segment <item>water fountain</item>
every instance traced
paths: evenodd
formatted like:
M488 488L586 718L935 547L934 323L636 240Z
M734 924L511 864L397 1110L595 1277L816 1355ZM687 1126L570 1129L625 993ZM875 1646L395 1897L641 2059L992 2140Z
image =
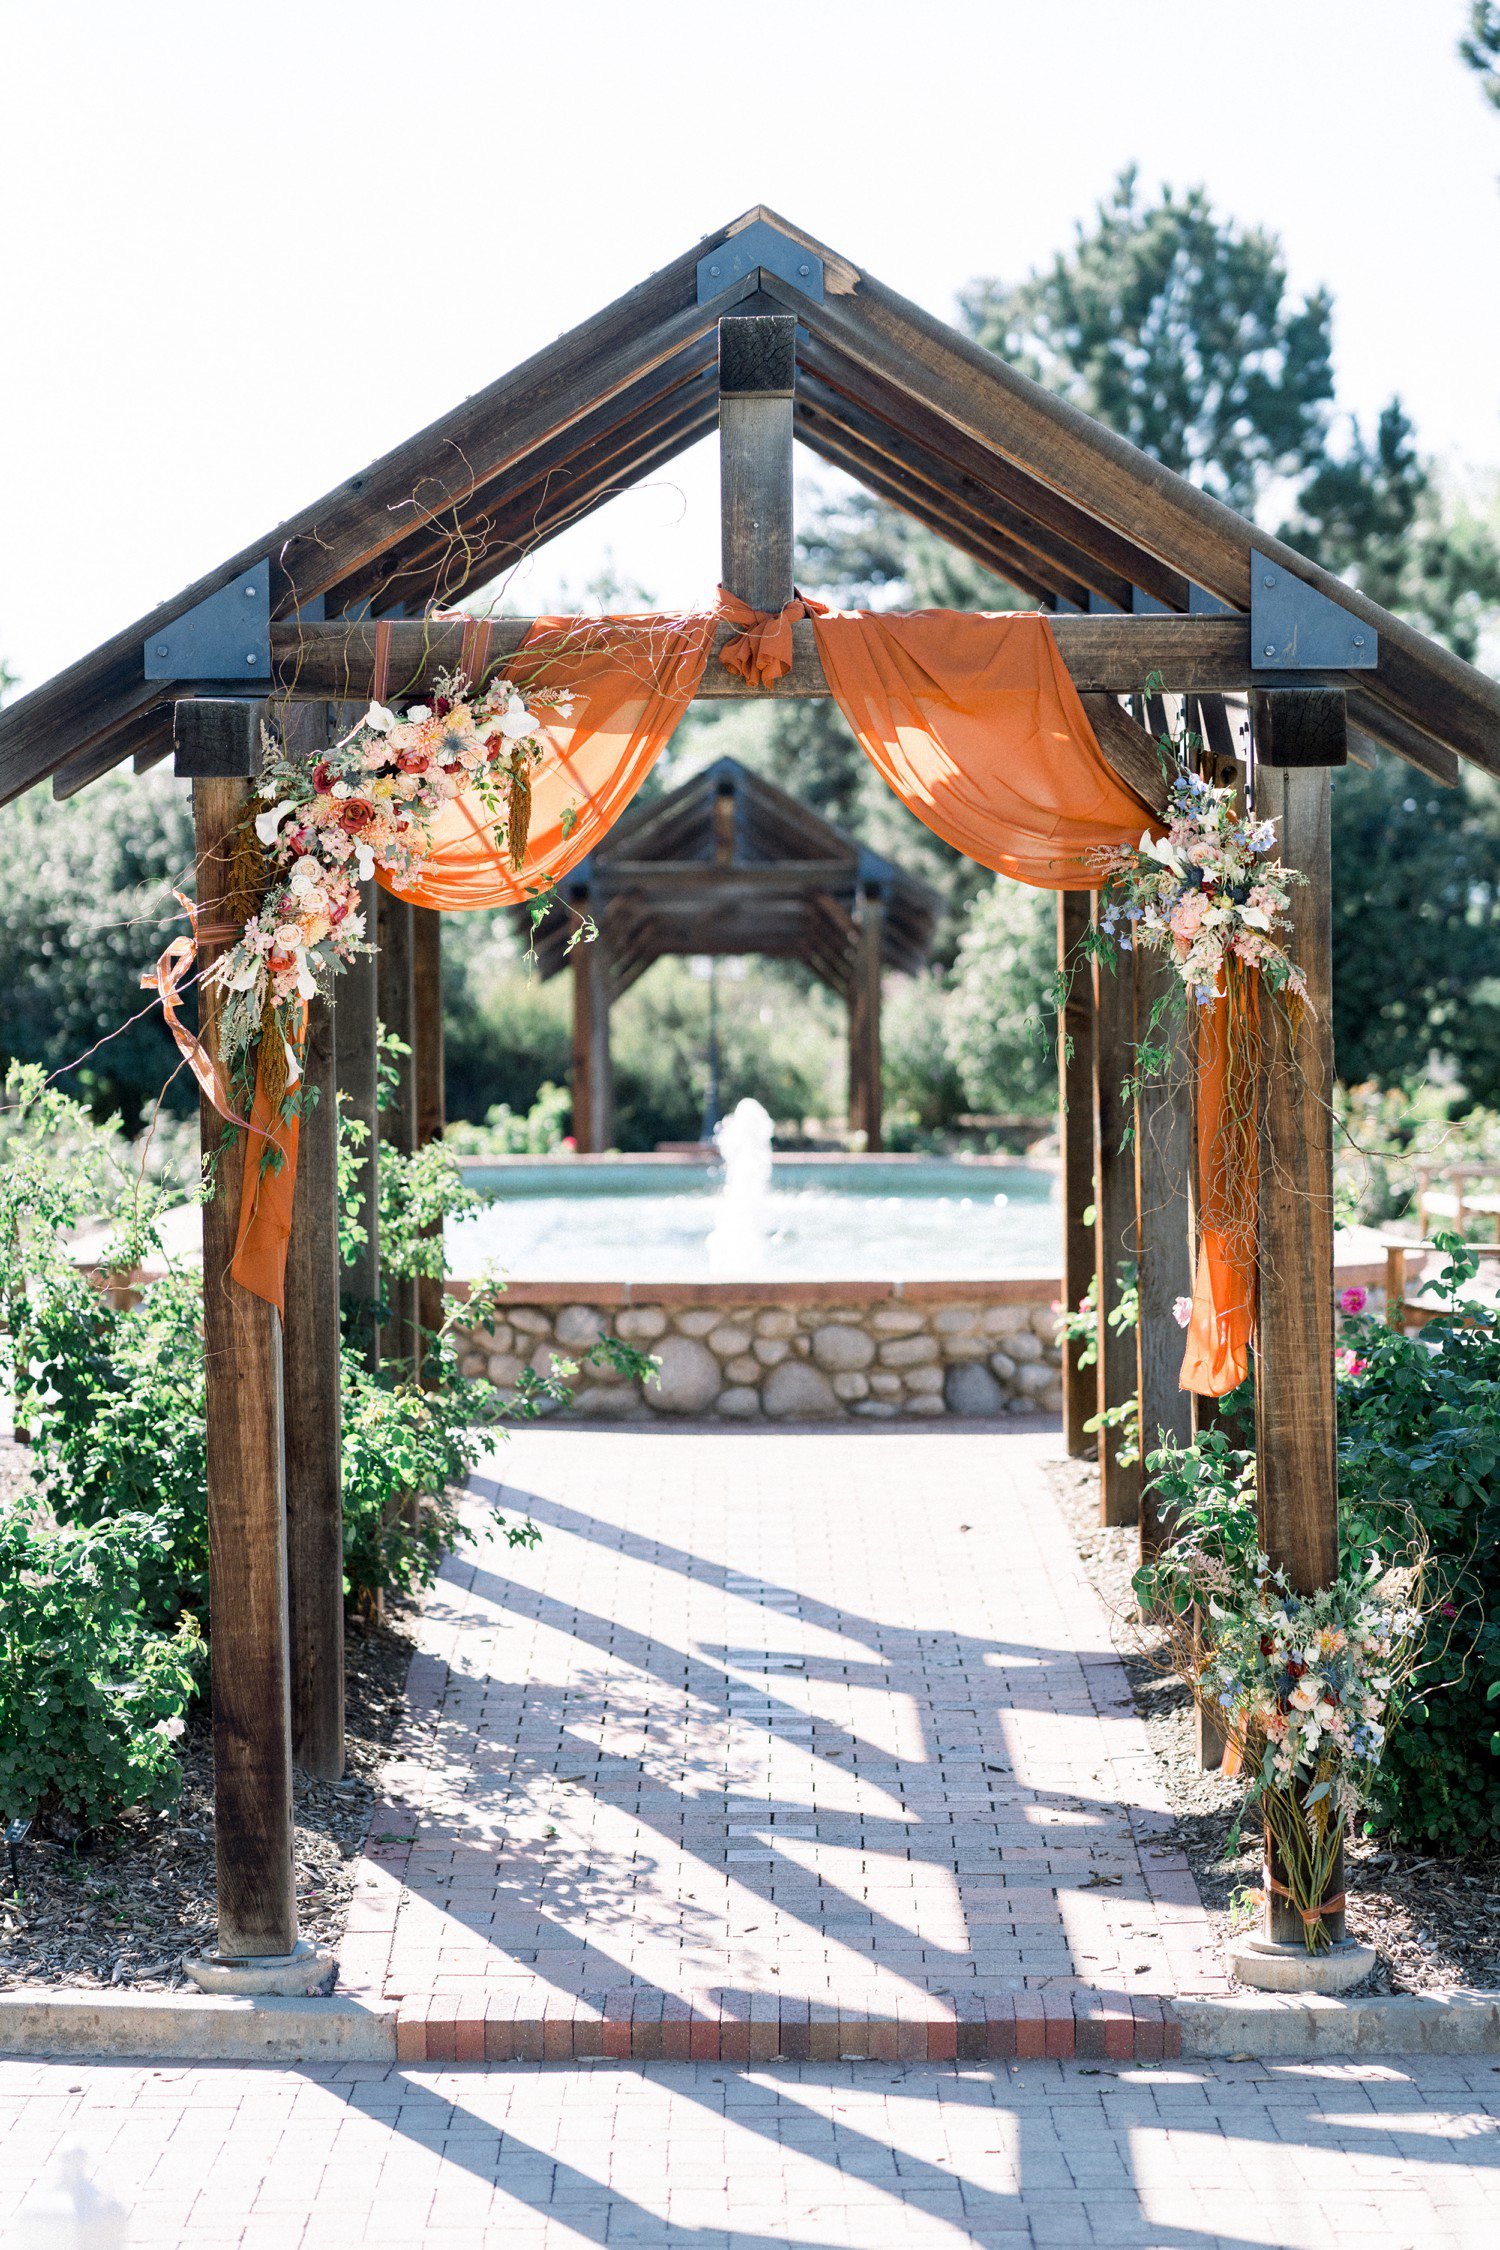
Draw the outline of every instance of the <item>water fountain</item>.
M710 1274L717 1278L755 1279L767 1272L773 1121L764 1107L752 1098L745 1098L714 1128L714 1141L725 1168L717 1213L706 1244Z

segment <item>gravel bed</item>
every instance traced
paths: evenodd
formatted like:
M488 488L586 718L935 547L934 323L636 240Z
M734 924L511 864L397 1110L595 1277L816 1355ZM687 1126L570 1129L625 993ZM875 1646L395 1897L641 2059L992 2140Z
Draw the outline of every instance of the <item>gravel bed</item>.
M181 1957L210 1948L216 1930L210 1723L206 1703L195 1706L180 1744L185 1781L179 1801L160 1813L135 1810L89 1838L35 1830L18 1851L19 1887L0 1855L0 1986L109 1986L155 1992L185 1988ZM388 1746L404 1711L404 1687L414 1643L398 1617L368 1628L352 1622L346 1632L347 1776L335 1785L294 1777L295 1859L300 1934L336 1950Z
M1054 1467L1053 1485L1089 1578L1110 1612L1114 1642L1163 1773L1169 1803L1179 1822L1174 1837L1193 1869L1205 1907L1221 1936L1250 1915L1243 1894L1259 1886L1262 1875L1258 1825L1248 1827L1238 1853L1227 1853L1240 1793L1236 1784L1200 1767L1195 1712L1185 1686L1161 1668L1163 1636L1140 1620L1130 1579L1139 1561L1137 1535L1133 1528L1105 1528L1098 1523L1098 1473L1090 1462L1070 1461ZM1377 1966L1359 1991L1374 1994L1500 1988L1500 1851L1485 1851L1459 1860L1409 1849L1383 1837L1353 1836L1346 1849L1350 1934L1377 1949Z

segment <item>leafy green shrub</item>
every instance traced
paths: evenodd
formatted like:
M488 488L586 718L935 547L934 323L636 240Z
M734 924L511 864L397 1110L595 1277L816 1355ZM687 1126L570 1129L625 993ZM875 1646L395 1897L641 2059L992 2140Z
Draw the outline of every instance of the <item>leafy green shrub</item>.
M1450 1310L1409 1336L1364 1316L1345 1317L1338 1363L1338 1449L1342 1568L1352 1574L1372 1561L1400 1568L1416 1545L1427 1552L1432 1601L1415 1667L1417 1691L1385 1750L1373 1802L1373 1819L1405 1840L1463 1852L1500 1839L1500 1736L1495 1733L1495 1702L1500 1699L1500 1334L1493 1320ZM1257 1544L1253 1453L1216 1428L1187 1448L1167 1446L1147 1459L1162 1511L1175 1536L1238 1567ZM1457 1302L1478 1261L1452 1238L1444 1238L1450 1254L1443 1285ZM1155 1573L1159 1587L1171 1579L1170 1555Z
M544 1080L530 1108L520 1114L504 1103L491 1106L482 1125L462 1120L446 1128L444 1145L455 1156L483 1159L509 1155L540 1155L553 1153L563 1148L571 1113L571 1095L567 1088Z
M172 1746L200 1669L201 1643L194 1620L184 1616L170 1632L144 1623L144 1570L158 1543L152 1517L131 1511L92 1527L58 1523L29 1495L0 1507L0 1816L7 1820L63 1812L91 1827L137 1803L160 1807L174 1801L181 1781Z
M1339 1467L1343 1545L1350 1555L1393 1551L1414 1523L1430 1545L1444 1591L1428 1623L1424 1660L1427 1691L1410 1711L1386 1753L1379 1814L1405 1838L1460 1850L1500 1839L1500 1755L1496 1754L1494 1695L1500 1690L1500 1333L1492 1319L1474 1320L1449 1310L1409 1336L1368 1318L1345 1320L1339 1389ZM1445 1288L1457 1295L1473 1277L1477 1261L1450 1238Z

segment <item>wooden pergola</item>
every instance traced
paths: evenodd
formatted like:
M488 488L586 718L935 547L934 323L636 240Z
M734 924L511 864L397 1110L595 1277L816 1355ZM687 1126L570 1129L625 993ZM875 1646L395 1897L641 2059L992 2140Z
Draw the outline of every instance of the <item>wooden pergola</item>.
M600 845L558 885L555 901L532 933L530 910L517 910L518 927L534 940L536 967L544 979L571 968L573 997L573 1136L580 1152L605 1151L614 1141L610 1009L656 960L669 956L726 957L751 954L802 963L848 1010L849 1121L871 1151L882 1144L881 995L884 968L914 973L924 965L940 901L926 885L857 841L733 758L720 758L660 799L628 810ZM584 915L598 933L588 944L569 944Z
M1256 809L1277 820L1282 857L1304 875L1293 941L1313 998L1289 1063L1287 1025L1268 1011L1260 1104L1262 1270L1257 1339L1258 1494L1263 1545L1304 1589L1337 1569L1333 1341L1329 823L1332 769L1392 753L1451 785L1463 760L1500 773L1500 685L786 221L760 207L718 231L584 323L0 714L0 803L46 781L64 798L128 760L140 771L171 755L194 788L202 888L211 923L224 911L214 868L252 798L263 718L311 750L372 687L375 617L393 618L391 693L409 693L458 660L462 627L426 614L454 603L718 426L722 466L725 585L757 610L778 611L792 595L791 453L796 438L1053 612L1056 639L1110 763L1151 803L1163 787L1139 701L1147 683L1184 699L1227 774L1237 749L1224 698L1247 698ZM222 1955L284 1958L297 1942L291 1866L290 1763L336 1773L342 1760L337 1413L339 1299L333 1180L333 1088L374 1121L374 1013L413 1039L394 1135L410 1142L441 1127L437 923L382 897L379 971L341 977L337 1012L315 1009L307 1077L324 1095L304 1125L285 1322L227 1279L241 1159L225 1161L204 1225L212 1628ZM1194 1135L1181 1089L1162 1088L1125 1152L1120 1088L1153 981L1126 973L1074 985L1062 1090L1066 1295L1075 1302L1096 1275L1102 1333L1098 1385L1073 1364L1066 1381L1068 1442L1081 1450L1085 1415L1140 1393L1146 1429L1189 1430L1171 1302L1187 1288ZM794 668L768 691L709 663L703 694L827 694L810 629L798 626ZM1139 1349L1105 1325L1124 1256L1139 1261ZM1139 1486L1106 1459L1102 1507L1113 1522L1139 1516ZM1071 893L1060 901L1060 942L1072 948L1090 905ZM386 1347L409 1352L410 1302L396 1306ZM378 1246L370 1245L356 1287L378 1296ZM497 652L525 634L518 619L497 629Z

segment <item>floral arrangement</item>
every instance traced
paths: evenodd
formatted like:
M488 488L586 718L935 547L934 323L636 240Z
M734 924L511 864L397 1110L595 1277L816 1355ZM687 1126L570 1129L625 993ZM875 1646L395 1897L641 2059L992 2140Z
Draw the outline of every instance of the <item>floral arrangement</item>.
M1224 996L1226 968L1236 963L1259 972L1271 988L1306 1002L1305 981L1281 942L1290 922L1290 884L1302 878L1269 857L1276 843L1275 823L1250 821L1238 809L1233 788L1216 788L1193 772L1178 770L1171 786L1167 832L1159 839L1145 832L1136 848L1108 847L1091 856L1105 873L1099 901L1099 932L1105 941L1127 951L1139 944L1170 948L1180 980L1195 1002L1204 1006Z
M1173 1665L1226 1743L1246 1782L1246 1805L1259 1811L1283 1893L1301 1917L1307 1948L1316 1952L1329 1944L1323 1918L1343 1904L1329 1895L1348 1818L1369 1801L1387 1740L1421 1655L1423 1563L1391 1568L1378 1561L1313 1593L1296 1592L1263 1552L1243 1552L1218 1537L1196 1538L1190 1534L1135 1580L1143 1600L1165 1613Z
M568 717L572 700L566 693L532 685L523 693L504 677L474 688L462 671L440 675L430 702L411 705L402 716L375 701L355 727L312 764L291 759L270 740L259 793L269 804L254 819L259 901L235 943L216 961L204 980L221 991L220 1049L233 1081L244 1083L255 1048L274 1026L284 1045L289 1083L295 1084L302 1009L358 951L369 949L357 886L380 870L402 886L416 880L431 849L434 819L453 798L470 787L501 820L511 864L519 872L525 864L533 774L545 755L538 712L546 707Z

